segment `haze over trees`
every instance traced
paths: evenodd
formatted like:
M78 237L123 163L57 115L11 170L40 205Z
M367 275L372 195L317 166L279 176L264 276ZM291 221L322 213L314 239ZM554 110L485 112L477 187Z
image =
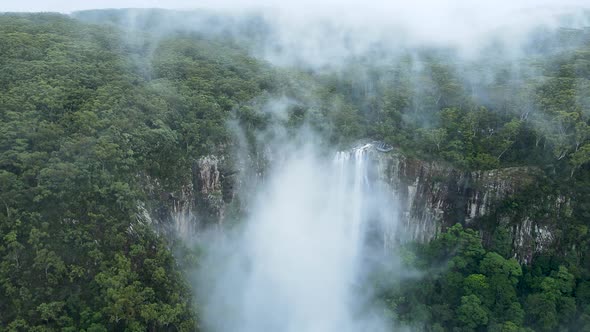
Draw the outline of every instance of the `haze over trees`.
M84 11L72 16L57 14L0 14L0 331L200 331L202 303L190 280L192 270L200 264L201 252L183 243L163 225L145 216L145 204L155 204L146 184L152 181L171 193L191 180L191 168L199 157L214 154L231 158L231 148L237 144L231 123L239 127L253 154L260 150L261 135L278 124L289 134L308 127L321 137L320 145L346 147L362 139L381 140L410 157L439 162L463 171L489 170L520 165L540 174L527 190L506 198L497 212L481 223L493 238L482 238L480 230L459 223L445 230L430 243L409 243L400 248L406 269L420 272L420 278L394 279L387 268L379 269L362 286L376 289L375 301L383 304L391 327L406 327L419 331L590 331L590 267L589 263L590 179L590 29L562 29L541 42L532 43L518 67L493 54L471 62L447 49L428 48L391 55L349 59L337 71L275 65L256 56L252 49L271 34L261 18L253 16L239 23L244 34L210 33L179 29L158 34L152 23L203 13L141 12L134 28L124 24L128 11ZM515 260L509 226L493 218L502 214L528 214L556 225L556 245L534 256L530 263ZM541 205L547 197L568 197L570 213L562 217L549 205ZM286 100L281 116L267 110L272 100ZM230 211L229 219L239 220L240 211ZM223 15L210 20L225 23Z

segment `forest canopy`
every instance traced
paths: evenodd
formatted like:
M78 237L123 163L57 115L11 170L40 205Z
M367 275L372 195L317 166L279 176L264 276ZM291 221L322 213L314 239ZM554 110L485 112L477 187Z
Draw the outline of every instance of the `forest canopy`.
M530 189L507 199L501 213L535 212L557 225L559 244L523 265L514 258L506 228L492 218L484 225L492 229L493 239L483 239L478 230L459 224L448 228L430 243L405 245L407 268L425 271L441 263L445 267L421 279L391 284L386 270L371 277L394 323L426 331L582 331L590 329L590 268L588 255L590 210L590 30L564 30L522 60L521 72L492 57L470 64L444 50L423 50L376 61L358 59L342 67L339 72L278 67L253 55L251 47L267 31L253 19L248 21L250 37L243 40L222 32L211 35L182 30L156 34L149 22L171 18L161 11L147 11L144 23L131 28L120 22L126 11L92 11L69 16L57 14L0 14L0 326L8 331L192 331L200 329L200 305L187 278L189 269L198 264L199 254L162 230L165 226L145 217L145 205L155 200L144 185L152 180L171 193L191 181L191 168L199 157L212 154L229 156L236 139L228 123L240 125L254 155L262 131L277 122L289 130L310 126L326 144L344 147L365 138L386 142L409 157L436 161L466 172L518 166L540 169L543 175ZM570 197L572 214L558 221L552 207L535 205L549 195ZM267 111L269 101L282 98L288 100L285 119Z

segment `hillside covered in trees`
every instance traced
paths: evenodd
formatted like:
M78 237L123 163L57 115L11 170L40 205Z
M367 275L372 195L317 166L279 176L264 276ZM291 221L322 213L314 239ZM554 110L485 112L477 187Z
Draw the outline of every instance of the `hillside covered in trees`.
M189 273L199 265L201 251L182 242L165 224L146 215L146 206L158 204L145 183L155 183L171 194L191 181L191 170L200 156L223 155L231 164L238 130L248 143L247 154L256 155L277 126L293 137L303 127L316 133L321 146L347 147L362 139L380 140L413 158L438 162L466 172L519 166L533 169L541 173L529 188L510 197L476 228L458 221L428 243L407 243L400 248L404 266L421 276L393 281L392 273L384 267L368 279L393 326L422 331L590 331L590 30L562 29L530 44L517 65L492 54L470 62L446 49L423 49L381 58L351 58L336 71L278 66L255 55L254 47L269 35L268 26L254 16L239 22L241 34L193 31L183 26L165 32L154 28L153 22L171 22L202 13L182 13L148 10L137 12L135 26L125 24L126 11L89 11L70 16L57 14L0 14L0 331L200 331L201 303ZM494 216L520 213L542 218L556 228L554 245L527 262L516 261L507 227ZM537 205L547 197L567 197L568 214L556 214L553 207ZM268 110L276 99L284 102L284 115ZM238 208L227 219L240 220ZM210 24L226 24L218 16ZM492 238L481 237L483 227Z

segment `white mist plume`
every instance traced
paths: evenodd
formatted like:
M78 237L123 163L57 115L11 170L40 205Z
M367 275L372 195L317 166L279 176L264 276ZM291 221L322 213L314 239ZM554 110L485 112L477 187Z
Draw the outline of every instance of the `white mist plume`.
M462 0L438 1L434 0L392 1L329 0L319 1L306 0L294 1L264 0L207 0L203 1L177 0L164 1L158 0L101 0L78 2L59 0L28 0L0 4L0 11L52 11L71 12L77 10L104 8L163 8L185 10L204 9L218 11L240 17L247 13L262 13L269 24L273 35L255 50L262 56L276 64L285 65L306 65L315 68L336 65L353 57L365 56L372 51L399 52L407 48L434 47L453 48L462 56L478 56L491 45L503 48L507 56L514 56L519 54L533 31L544 28L548 33L560 27L581 28L590 26L589 14L590 2L582 0L502 0L490 2ZM219 29L213 22L193 29L204 32Z
M371 227L379 227L379 232L394 231L396 218L393 197L380 187L379 181L371 178L369 154L370 144L360 147L351 152L340 152L332 158L324 158L308 144L306 148L291 150L285 159L274 165L266 184L258 191L251 214L241 229L216 245L208 245L209 254L201 272L200 296L205 299L205 326L212 331L343 332L372 331L387 331L385 321L375 313L378 309L366 304L370 302L370 294L360 290L361 279L370 267L370 259L374 252L366 238Z
M383 222L376 227L387 237L381 244L386 245L395 229L395 202L371 180L363 149L353 154L340 154L336 160L320 157L315 148L291 149L286 144L279 148L289 150L287 158L274 164L263 185L248 193L254 196L251 213L236 232L224 235L205 245L207 254L200 271L201 275L198 291L202 303L206 329L216 332L253 332L263 331L286 332L333 332L386 331L386 321L376 313L380 310L368 304L371 297L358 287L374 249L366 247L365 239L376 221ZM420 0L412 1L318 1L305 0L294 2L263 0L239 1L224 0L212 1L84 1L38 1L2 2L0 11L70 11L97 8L150 7L184 9L210 9L233 12L237 17L245 11L261 11L270 28L270 36L254 49L256 54L282 66L301 65L313 68L337 66L355 57L362 57L375 51L390 54L423 47L452 48L465 57L479 56L490 44L498 45L509 59L519 55L532 30L543 28L551 31L559 27L581 28L590 25L587 14L582 9L590 8L587 0L534 0L484 2L463 0L449 1ZM288 99L267 106L283 120ZM221 31L223 27L206 25L208 20L201 25L191 27L196 31ZM187 22L176 22L186 30ZM478 74L475 81L483 79Z

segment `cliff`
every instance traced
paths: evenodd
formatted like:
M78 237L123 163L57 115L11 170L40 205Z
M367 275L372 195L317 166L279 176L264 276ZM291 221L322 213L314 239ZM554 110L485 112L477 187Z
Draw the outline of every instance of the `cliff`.
M507 230L513 256L523 263L530 263L534 254L551 248L556 238L554 220L571 214L568 198L561 196L544 196L539 199L526 202L520 206L513 206L524 192L534 190L535 184L542 180L542 173L539 169L530 167L513 167L490 170L469 172L461 171L443 163L434 161L423 161L406 157L398 152L373 154L378 166L380 177L389 184L397 196L400 203L399 216L403 231L399 233L402 241L428 241L436 237L440 231L457 223L477 229L481 232L484 242L489 243L495 241L494 236L499 228Z
M516 203L515 198L541 180L542 172L536 168L526 167L514 167L483 171L465 172L439 161L425 161L407 157L395 150L386 152L371 148L369 159L373 161L375 177L388 184L399 203L397 209L399 224L395 235L387 236L397 242L417 241L421 242L430 241L442 230L457 223L477 229L481 232L484 242L492 244L496 232L500 228L507 230L512 255L525 263L530 262L534 254L551 248L556 238L552 220L570 214L568 198L548 196L510 209ZM247 170L234 169L224 157L204 156L194 161L191 173L191 182L174 192L164 192L152 178L146 186L152 197L161 203L151 212L157 214L159 220L171 220L175 231L183 236L192 233L202 225L221 225L227 220L227 210L237 207L238 212L247 208L240 201L247 201L238 194L245 184L238 181L238 174L244 174Z

